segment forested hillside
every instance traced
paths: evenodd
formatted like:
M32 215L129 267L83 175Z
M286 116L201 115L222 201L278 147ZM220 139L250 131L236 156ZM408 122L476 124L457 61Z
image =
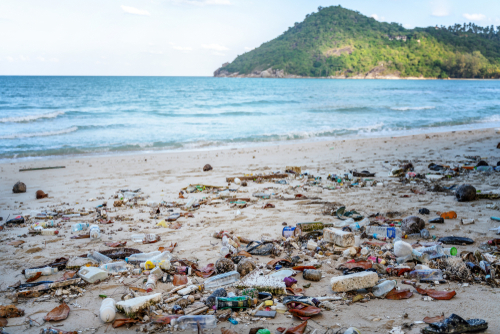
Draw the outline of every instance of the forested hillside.
M296 23L280 36L251 51L239 56L231 63L216 71L215 76L257 76L270 68L274 74L310 77L357 77L372 74L380 76L452 78L500 78L500 27L481 27L470 23L458 24L448 27L436 27L405 29L401 24L380 22L357 12L337 6L324 8L320 7L316 13L308 14L303 22Z

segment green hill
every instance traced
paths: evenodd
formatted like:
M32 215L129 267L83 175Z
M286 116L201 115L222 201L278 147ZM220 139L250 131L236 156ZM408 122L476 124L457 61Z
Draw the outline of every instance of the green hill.
M397 23L385 23L338 6L324 8L320 7L317 13L308 14L303 22L296 23L280 36L251 51L237 57L232 63L226 64L215 72L214 76L285 77L383 77L476 78L500 78L500 26L482 27L470 23L461 25L408 29Z

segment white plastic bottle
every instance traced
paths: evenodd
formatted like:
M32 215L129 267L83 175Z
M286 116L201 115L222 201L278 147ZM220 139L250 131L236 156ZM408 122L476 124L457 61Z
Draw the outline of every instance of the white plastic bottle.
M113 321L116 315L116 303L114 299L112 298L105 298L102 302L100 309L100 317L103 322L109 322Z
M95 240L100 239L100 229L98 225L92 225L90 228L90 238L91 240Z
M42 276L48 276L54 274L58 272L58 268L46 267L45 268L31 269L26 269L25 272L25 278L28 279L36 276L37 273L40 272L42 273Z
M112 259L96 251L88 253L87 258L89 258L96 261L100 264L106 264L112 262Z
M152 290L156 288L157 280L158 279L156 275L152 274L151 273L148 277L146 285L146 288L147 292L151 292Z
M181 330L191 329L192 330L196 330L198 327L198 323L202 329L215 329L217 325L217 321L214 315L186 315L176 319L172 319L172 325L178 325Z
M141 253L133 254L130 256L125 258L125 261L128 262L144 262L153 258L161 254L163 254L159 251L152 251L154 252L145 253Z
M128 271L129 269L126 262L122 261L118 262L114 262L106 264L101 265L100 268L101 269L106 271L109 273L119 273Z
M176 292L182 296L187 295L195 291L199 290L199 287L195 285L191 285L187 287Z
M204 286L205 290L210 290L215 289L219 287L231 284L238 281L240 278L240 274L236 271L233 271L214 276L210 278L204 282Z

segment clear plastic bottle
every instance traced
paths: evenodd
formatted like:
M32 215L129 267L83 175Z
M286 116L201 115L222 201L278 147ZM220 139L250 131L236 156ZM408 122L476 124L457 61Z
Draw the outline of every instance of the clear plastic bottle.
M41 232L42 235L58 235L59 231L54 229L43 229Z
M77 223L73 225L71 229L72 232L76 232L85 230L89 228L89 223Z
M367 218L365 218L359 222L355 222L355 223L349 225L349 226L353 232L356 231L360 230L362 226L368 226L370 222L371 221Z
M204 282L204 286L205 290L212 290L222 286L228 285L237 282L240 278L240 274L236 271L232 271L226 273L214 276L210 278Z
M349 219L339 221L335 221L334 223L334 227L340 228L348 226L355 224L355 223L354 219L350 218L347 218Z
M92 225L90 228L90 238L91 240L95 240L100 239L101 233L100 234L100 229L98 225Z
M153 259L154 257L159 255L162 254L160 251L152 251L154 252L144 253L139 253L133 254L128 257L125 258L125 261L128 262L144 262L148 260Z
M194 197L191 197L186 204L185 207L188 209L192 207L196 200Z
M393 280L386 280L388 281L384 281L377 285L373 287L372 292L375 297L383 297L397 286L397 282Z
M129 269L126 262L122 261L118 262L114 262L106 264L101 265L100 268L101 269L106 271L109 273L119 273L128 271Z
M420 269L409 272L409 276L411 278L415 278L425 282L426 281L430 282L443 280L442 271L439 269Z
M178 325L181 330L191 329L192 330L197 330L199 324L201 329L215 329L217 325L217 321L214 315L186 315L175 319L170 320L174 326Z
M397 237L401 238L402 236L402 232L400 228L398 227L391 227L371 226L367 226L365 231L368 235L372 235L377 234L379 237L392 239ZM376 238L379 239L378 237Z
M37 273L40 272L42 273L42 276L48 276L54 274L58 272L58 268L46 267L44 268L30 269L26 269L25 271L25 275L26 279L32 278L32 277L36 276Z
M420 248L417 251L421 253L424 253L429 255L429 259L432 259L446 256L446 255L442 246L440 245L436 245L436 246Z
M479 166L475 167L476 172L477 171L484 172L493 171L494 169L494 167L492 166Z
M146 235L144 234L135 234L131 236L131 240L136 243L142 243L145 238Z
M96 261L100 264L106 264L112 262L112 259L96 251L88 253L87 258L89 258Z

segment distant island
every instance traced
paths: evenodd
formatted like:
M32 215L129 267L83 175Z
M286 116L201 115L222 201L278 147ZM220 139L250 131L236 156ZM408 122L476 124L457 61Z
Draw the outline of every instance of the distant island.
M496 79L500 78L500 26L481 27L472 23L457 24L450 26L405 29L401 24L380 22L357 12L337 6L319 7L317 13L308 14L303 22L296 23L280 36L251 51L237 57L233 62L224 64L213 73L215 77L301 78L351 78L355 79L370 78L390 79L405 78L467 78Z

